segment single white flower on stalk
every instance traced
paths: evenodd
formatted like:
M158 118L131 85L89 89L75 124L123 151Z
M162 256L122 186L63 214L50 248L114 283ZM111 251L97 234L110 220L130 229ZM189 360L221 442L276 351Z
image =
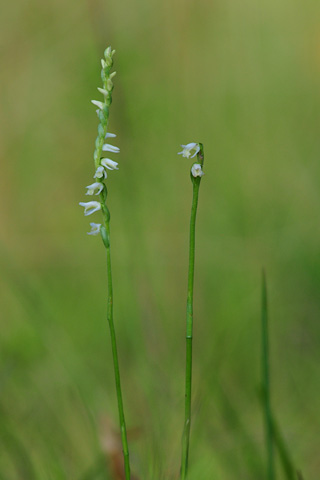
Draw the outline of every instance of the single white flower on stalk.
M96 195L100 194L103 189L103 184L99 182L96 182L88 186L86 186L87 190L86 195Z
M91 100L91 103L96 106L99 107L97 108L102 110L104 107L104 103L101 102L96 100Z
M97 169L93 178L97 178L102 179L100 178L106 179L107 177L107 173L104 168L105 167L99 166Z
M193 164L193 165L191 169L191 174L192 172L193 177L201 177L205 174L204 173L202 170L202 166L198 163Z
M99 202L95 201L90 201L92 202L80 202L79 205L83 207L84 207L84 215L86 216L90 215L95 212L101 209L101 205Z
M184 149L180 152L178 152L178 154L182 154L183 157L188 158L189 158L193 149L195 150L195 152L191 157L191 158L195 157L200 150L200 147L198 143L190 143L186 145L182 145L180 146Z
M89 235L98 235L100 233L101 225L102 224L92 223L94 222L90 223L91 229L91 231L86 233Z
M107 132L105 136L105 139L110 138L115 138L116 136L116 134L111 133Z
M117 147L109 144L104 144L102 148L103 151L106 151L114 153L119 153L120 151L121 150Z
M110 170L118 170L118 163L112 160L107 158L103 158L102 160L101 158L101 165L106 168Z

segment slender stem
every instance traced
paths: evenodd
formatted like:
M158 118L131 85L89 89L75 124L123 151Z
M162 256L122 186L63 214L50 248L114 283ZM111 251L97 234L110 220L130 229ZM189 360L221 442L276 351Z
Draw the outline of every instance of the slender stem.
M113 319L113 295L112 276L111 263L110 240L110 215L106 205L103 210L105 221L105 230L103 238L106 249L107 263L107 276L108 280L107 299L107 317L109 325L111 340L114 371L119 416L121 435L124 459L125 477L126 480L130 480L130 471L129 454L126 428L122 396L119 365L117 349L115 329Z
M274 452L273 449L273 422L271 409L270 392L270 382L269 359L269 348L268 325L268 316L267 293L266 278L264 270L262 276L262 313L261 317L262 323L262 371L263 401L265 428L265 435L267 454L267 480L275 480Z
M279 459L281 464L287 480L301 480L303 475L297 473L295 467L284 438L281 432L278 424L275 419L273 415L271 417L272 425L272 429L274 444L276 449L279 454Z
M101 208L104 220L100 230L103 242L106 249L107 265L107 278L108 282L107 293L107 317L109 325L111 341L115 380L122 443L124 459L125 480L130 480L130 473L129 454L126 428L123 405L118 357L115 331L113 319L113 295L110 246L110 213L106 204L107 196L107 187L104 182L105 177L100 176L99 181L102 186L100 197ZM109 46L104 53L105 57L102 61L101 77L103 82L104 102L98 109L98 115L100 122L98 129L98 135L96 139L95 146L94 157L95 169L101 167L101 159L103 152L103 146L105 142L109 118L109 110L112 100L112 94L113 86L112 79L115 74L110 72L113 66L113 52Z
M192 380L192 351L193 329L193 299L194 277L195 251L195 229L199 190L201 177L193 177L191 174L191 178L193 186L193 195L190 222L189 253L188 287L187 300L186 334L186 363L185 386L185 411L184 428L182 440L181 474L181 480L185 480L187 476L188 466L189 444L191 421L191 402ZM200 143L200 151L198 155L198 159L202 167L204 158L203 153L203 147Z

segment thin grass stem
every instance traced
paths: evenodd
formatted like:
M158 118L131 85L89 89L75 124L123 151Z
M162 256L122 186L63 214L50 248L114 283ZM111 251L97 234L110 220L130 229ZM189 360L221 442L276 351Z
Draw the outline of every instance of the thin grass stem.
M272 427L274 442L276 448L278 453L281 464L287 480L296 480L297 476L297 473L292 459L285 441L278 425L273 415L271 416L272 423Z
M262 338L262 394L265 429L265 438L267 458L267 480L275 480L274 450L273 447L273 424L271 408L270 393L270 379L269 356L269 346L268 323L268 309L267 294L266 275L263 269L262 276L262 311L261 316Z

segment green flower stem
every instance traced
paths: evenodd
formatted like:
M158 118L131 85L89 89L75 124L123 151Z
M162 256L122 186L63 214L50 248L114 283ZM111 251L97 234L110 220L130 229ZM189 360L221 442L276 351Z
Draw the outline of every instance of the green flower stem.
M108 287L107 294L107 316L110 332L114 370L116 388L118 407L123 453L124 457L125 479L130 480L130 472L129 453L125 419L123 405L120 375L115 329L113 319L113 294L112 277L111 262L110 239L110 213L105 205L103 209L104 221L104 227L101 232L104 244L106 248L107 266Z
M266 278L264 270L262 276L262 315L261 317L262 323L262 393L265 428L265 437L267 453L267 480L275 480L274 454L273 447L273 423L270 398L270 383L269 360L269 349L268 326L268 314L267 293Z
M118 355L115 330L113 318L113 294L110 243L110 213L106 204L107 198L107 188L102 178L103 189L100 194L101 209L104 221L101 230L101 234L104 245L106 249L107 265L107 279L108 283L107 292L107 318L109 326L111 341L117 399L124 461L125 479L130 480L130 472L129 453L122 395ZM100 123L98 127L98 135L96 139L94 156L95 168L99 166L103 151L103 146L107 131L109 116L109 108L112 102L112 93L113 87L112 78L116 73L111 74L111 70L113 66L113 62L112 58L114 53L110 46L105 52L105 61L102 62L102 68L101 75L104 89L109 95L105 95L103 108L99 113Z
M181 480L185 480L187 476L188 466L189 444L191 421L191 402L192 380L192 351L193 329L193 299L194 277L195 249L195 229L198 200L201 177L193 177L191 173L191 179L193 186L193 195L191 212L190 225L189 250L188 292L187 297L186 339L186 364L185 387L185 413L184 428L182 440L181 476ZM199 143L200 149L197 158L198 162L203 166L204 158L203 145Z

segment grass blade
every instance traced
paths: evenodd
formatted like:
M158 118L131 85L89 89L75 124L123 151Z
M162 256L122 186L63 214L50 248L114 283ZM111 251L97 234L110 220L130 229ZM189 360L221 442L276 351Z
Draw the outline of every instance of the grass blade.
M262 397L264 418L265 430L265 439L267 459L267 480L275 480L274 452L273 447L273 432L271 408L270 393L270 379L269 356L269 347L268 324L268 308L267 293L266 276L263 269L262 276L262 309L261 316L262 338Z

